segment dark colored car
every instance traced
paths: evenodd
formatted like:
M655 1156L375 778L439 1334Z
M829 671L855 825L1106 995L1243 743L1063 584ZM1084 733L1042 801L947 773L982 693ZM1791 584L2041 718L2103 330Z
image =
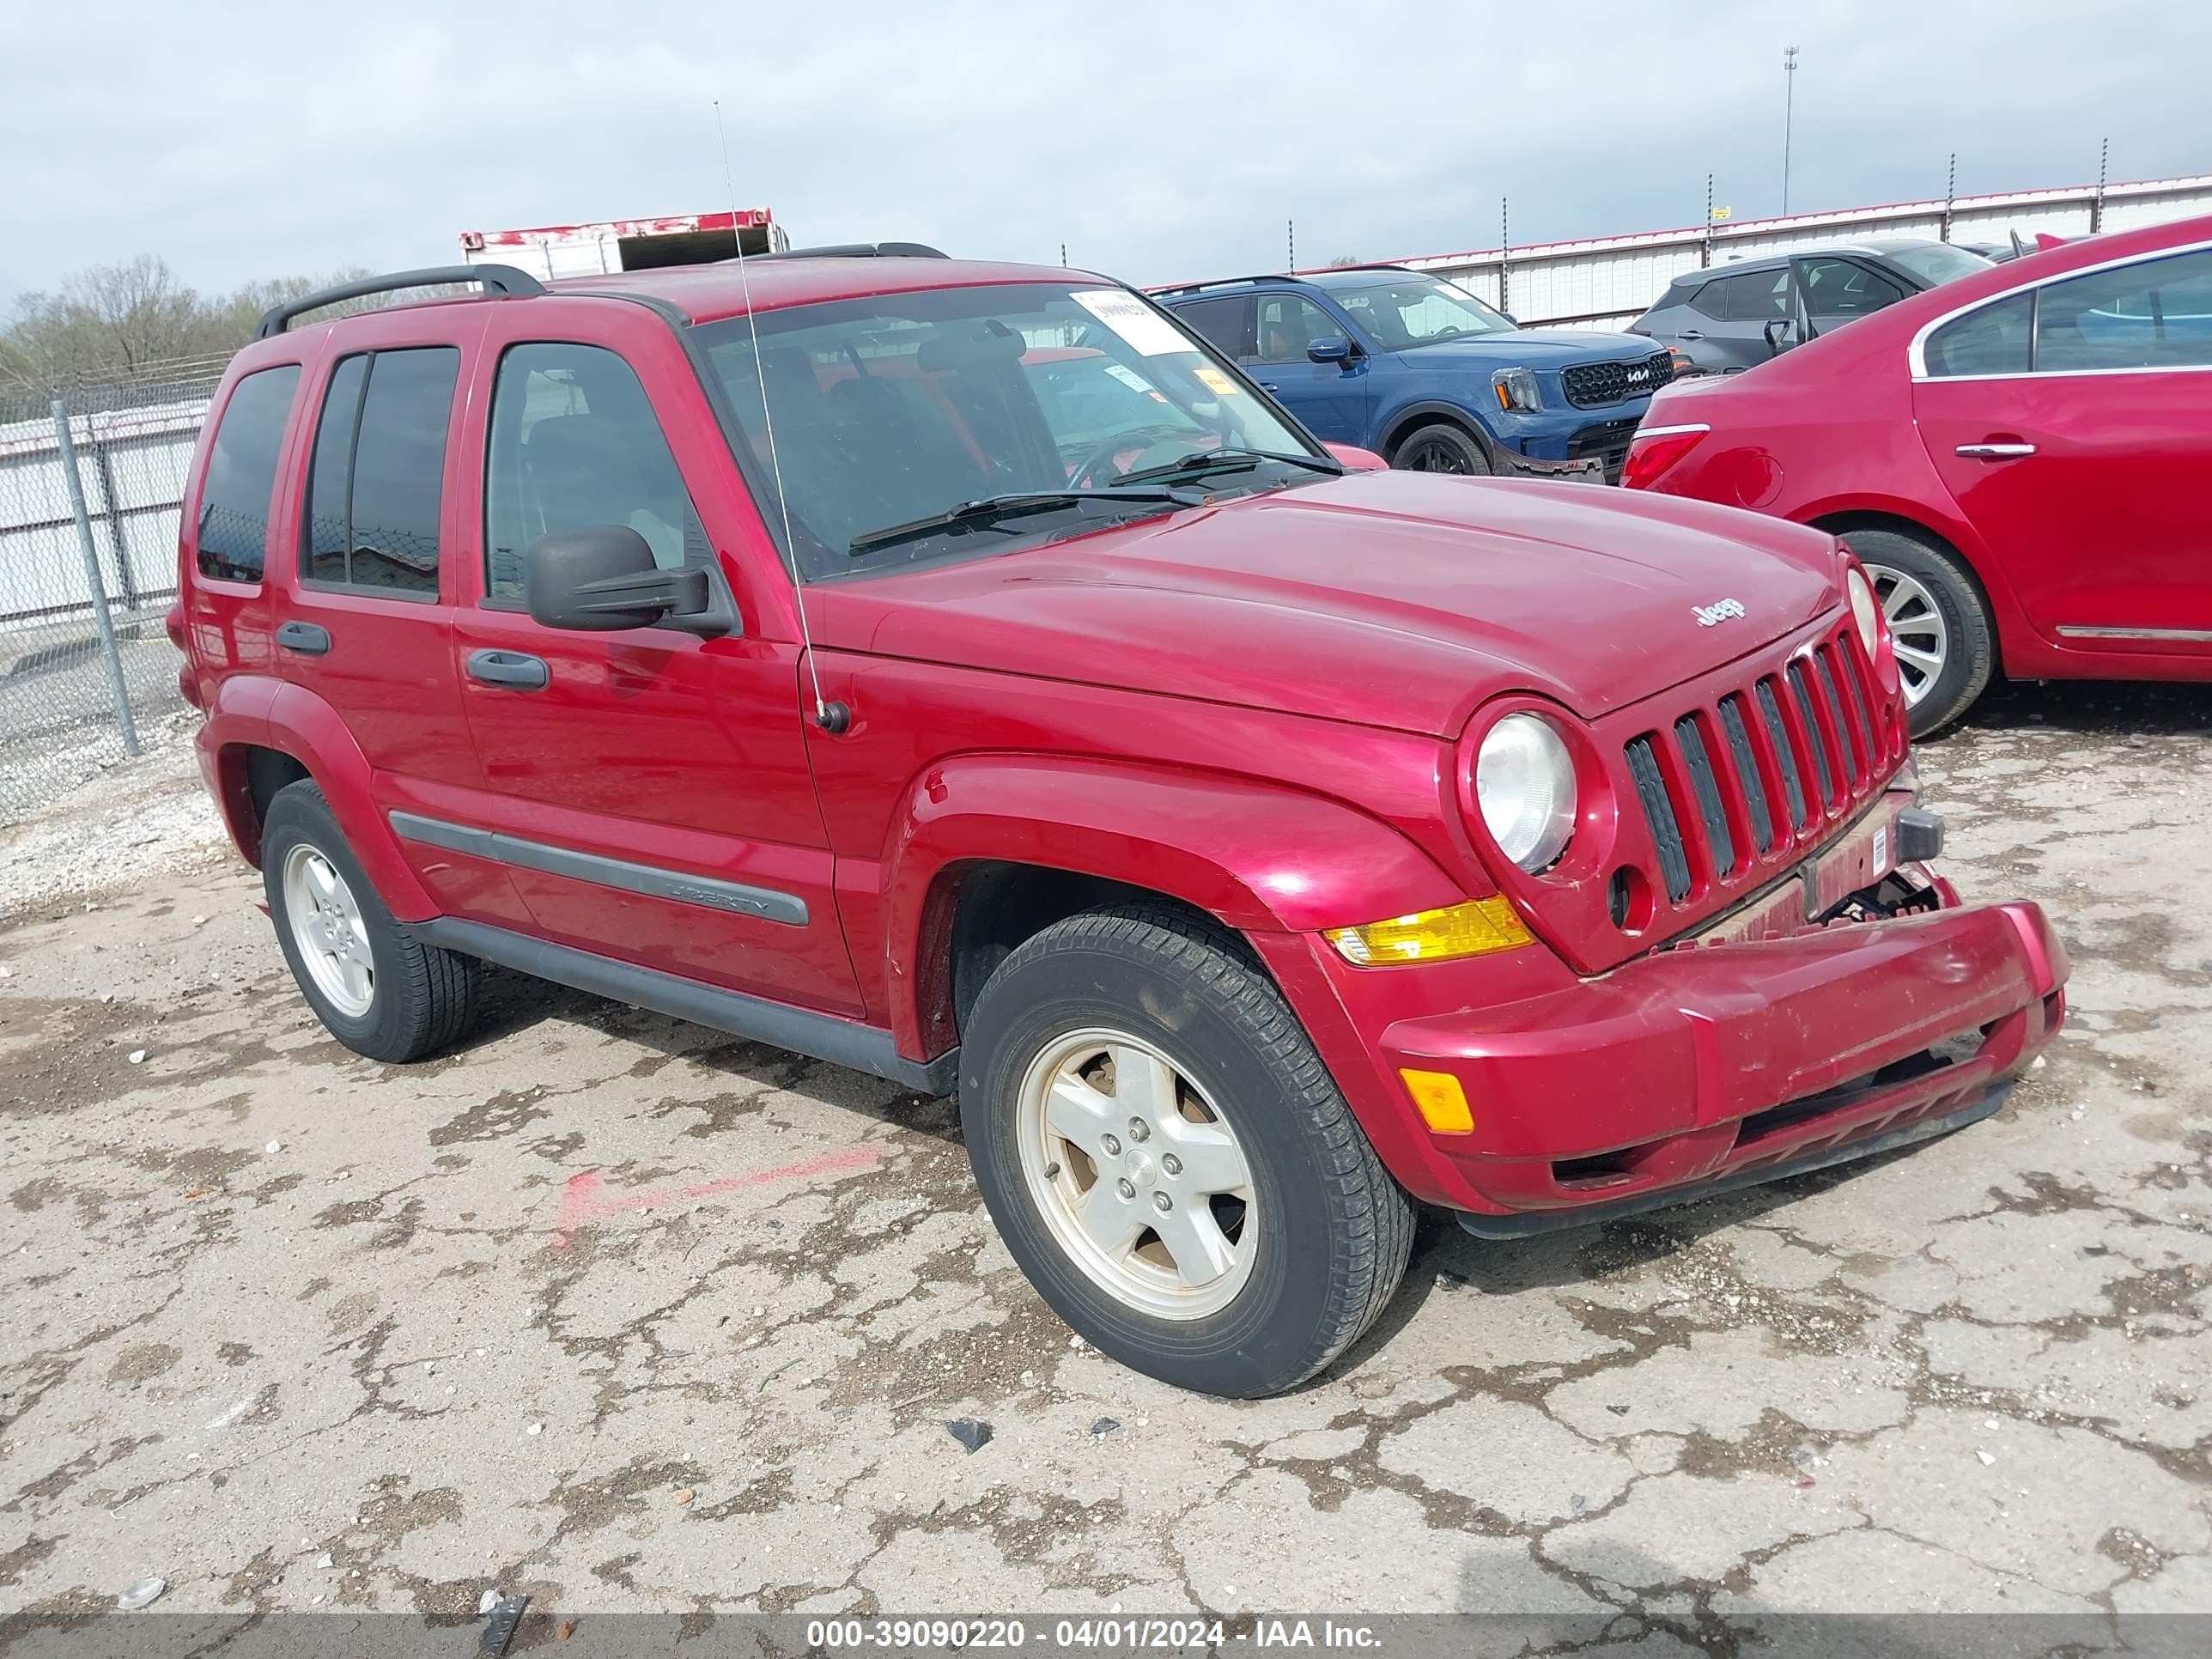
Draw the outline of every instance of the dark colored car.
M273 312L219 388L185 499L175 636L205 777L242 856L261 866L276 937L306 998L339 1042L392 1063L462 1041L489 962L875 1073L898 1091L952 1092L981 1196L1014 1257L1052 1307L1107 1354L1176 1383L1236 1395L1286 1389L1340 1355L1382 1310L1407 1261L1419 1202L1508 1237L1899 1146L1987 1115L2061 1022L2066 957L2034 904L1968 907L1929 865L1942 825L1917 805L1897 665L1868 580L1835 537L1735 511L1602 489L1345 470L1232 363L1138 293L1079 271L919 257L772 257L542 284L493 265L459 273L495 293L287 326L330 291Z
M1626 482L1636 488L1752 508L1843 535L1866 564L1889 619L1917 735L1935 730L1966 711L1994 674L2037 678L2212 679L2212 218L2198 218L2079 240L1982 271L1752 373L1682 382L1656 400L1631 453Z
M1674 279L1660 299L1630 326L1629 333L1650 337L1679 354L1682 365L1703 373L1726 373L1753 367L1792 347L1932 287L1990 267L1989 258L1952 244L1918 239L1887 239L1793 252L1687 272Z
M1364 266L1303 275L1252 277L1164 289L1156 297L1243 368L1319 438L1367 448L1396 468L1456 473L1616 478L1629 441L1650 396L1673 373L1667 354L1626 336L1571 330L1530 330L1462 288L1428 274L1395 266Z

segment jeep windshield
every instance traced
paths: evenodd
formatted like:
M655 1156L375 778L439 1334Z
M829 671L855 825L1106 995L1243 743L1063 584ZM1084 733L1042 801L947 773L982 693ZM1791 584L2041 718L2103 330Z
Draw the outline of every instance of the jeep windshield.
M1409 273L1370 284L1326 285L1334 300L1385 349L1401 350L1442 343L1450 340L1515 329L1516 325L1503 313L1469 293L1440 279Z
M797 565L808 581L1002 551L1218 498L1304 483L1342 470L1254 394L1205 343L1157 308L1120 288L1025 283L892 294L761 312L756 355L752 322L743 316L698 328L708 361L736 416L736 450L774 533L782 535L779 476Z

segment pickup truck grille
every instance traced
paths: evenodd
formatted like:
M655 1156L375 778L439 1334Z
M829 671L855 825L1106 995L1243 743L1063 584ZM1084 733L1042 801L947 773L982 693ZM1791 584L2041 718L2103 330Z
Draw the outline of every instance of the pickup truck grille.
M1705 909L1712 897L1754 887L1810 852L1883 783L1905 750L1901 723L1881 730L1868 660L1848 623L1784 662L1628 739L1622 756L1652 851L1646 878L1670 907Z
M1577 365L1562 370L1562 386L1568 403L1578 408L1593 408L1618 404L1632 398L1649 396L1670 382L1674 373L1671 355L1663 349L1640 360Z

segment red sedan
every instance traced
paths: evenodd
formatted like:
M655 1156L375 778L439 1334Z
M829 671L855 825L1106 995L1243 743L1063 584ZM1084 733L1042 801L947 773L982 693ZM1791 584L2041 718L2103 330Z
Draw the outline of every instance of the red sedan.
M1917 735L1960 715L1996 673L2029 678L2212 679L2212 217L2200 217L2070 243L1917 295L1740 374L1680 381L1654 399L1626 461L1623 485L1751 508L1842 534L1873 574L1890 623Z

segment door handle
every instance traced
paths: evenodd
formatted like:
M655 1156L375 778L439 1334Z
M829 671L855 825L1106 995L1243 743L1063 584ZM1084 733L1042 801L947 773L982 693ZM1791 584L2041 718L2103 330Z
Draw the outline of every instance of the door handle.
M1679 332L1677 337L1687 341L1701 341L1705 337L1702 331L1693 330L1683 330Z
M1279 390L1276 383L1261 382L1261 389L1273 394Z
M465 663L469 675L479 683L524 690L544 689L550 682L550 669L543 659L520 653L486 649L472 653Z
M328 630L319 625L296 621L289 621L278 626L275 636L276 645L300 654L316 655L327 654L331 648L332 640Z
M2032 456L2037 453L2037 447L2032 442L1993 442L1958 445L1954 453L1960 458L1981 459L2009 459Z

